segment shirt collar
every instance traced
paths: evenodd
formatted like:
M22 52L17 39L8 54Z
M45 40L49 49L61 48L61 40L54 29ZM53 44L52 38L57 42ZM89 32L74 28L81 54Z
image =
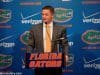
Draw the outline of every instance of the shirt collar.
M53 22L52 21L49 25L51 28L53 26ZM43 27L47 26L45 25L47 24L43 23Z

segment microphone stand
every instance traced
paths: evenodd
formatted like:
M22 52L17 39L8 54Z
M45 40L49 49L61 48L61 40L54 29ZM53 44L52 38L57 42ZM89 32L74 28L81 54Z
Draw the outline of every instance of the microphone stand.
M63 39L64 41L64 38L60 38L55 41L57 41L57 45L58 53L61 52L60 47L60 43Z
M59 46L60 41L58 39L57 41L57 49L59 54L60 50L60 44Z

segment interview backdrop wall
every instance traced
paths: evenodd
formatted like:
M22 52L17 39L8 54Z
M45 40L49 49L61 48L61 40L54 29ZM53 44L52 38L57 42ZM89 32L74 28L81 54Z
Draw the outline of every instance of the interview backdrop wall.
M0 0L0 75L4 74L7 75L12 75L10 74L19 75L34 75L33 70L25 68L24 63L25 52L26 48L27 40L29 35L29 31L31 27L38 24L42 22L41 17L41 8L46 5L50 5L54 7L55 9L55 16L54 21L58 23L60 25L65 25L67 30L67 34L69 46L69 60L66 67L64 68L63 69L63 75L100 75L100 6L100 0Z

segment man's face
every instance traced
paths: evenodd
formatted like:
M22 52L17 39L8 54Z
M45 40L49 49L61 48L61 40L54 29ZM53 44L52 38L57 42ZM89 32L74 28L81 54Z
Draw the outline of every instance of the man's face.
M50 23L53 19L53 15L50 10L46 9L45 9L43 10L42 11L42 21L45 23Z

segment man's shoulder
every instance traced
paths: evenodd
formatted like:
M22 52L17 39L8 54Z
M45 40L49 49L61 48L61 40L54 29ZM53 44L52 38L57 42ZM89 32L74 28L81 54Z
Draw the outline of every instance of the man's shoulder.
M32 26L31 30L32 29L36 29L42 26L42 23Z
M55 24L54 26L57 28L62 29L66 29L66 26L64 25Z

